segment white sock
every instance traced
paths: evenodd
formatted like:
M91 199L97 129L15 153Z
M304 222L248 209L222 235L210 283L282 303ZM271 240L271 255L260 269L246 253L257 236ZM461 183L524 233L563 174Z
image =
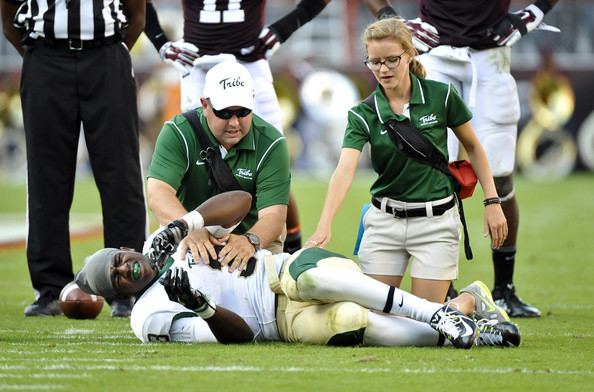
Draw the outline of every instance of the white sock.
M325 266L319 266L303 272L297 280L297 285L301 299L306 300L323 300L335 302L344 301L351 301L372 310L383 311L386 305L390 286L356 271ZM394 288L393 301L391 308L387 309L387 313L410 318L419 321L428 323L435 312L444 305L427 301L397 288Z
M190 212L181 217L188 225L189 233L190 233L203 227L204 227L204 220L202 216L198 211L194 210Z
M376 313L370 311L368 315L368 323L364 333L363 344L371 346L438 346L440 342L444 340L439 338L439 333L429 326L428 324L402 317Z

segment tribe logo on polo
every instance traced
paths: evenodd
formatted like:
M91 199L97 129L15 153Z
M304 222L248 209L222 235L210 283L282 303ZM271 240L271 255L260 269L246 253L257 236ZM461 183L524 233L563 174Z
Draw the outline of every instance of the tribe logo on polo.
M242 178L250 180L253 178L253 174L251 170L252 169L238 168L236 170L236 176Z
M419 119L420 126L427 126L436 124L438 121L436 115L432 113L432 114L421 116Z
M226 78L219 81L219 85L221 86L224 91L228 88L235 87L241 87L245 86L245 82L240 78L242 77L237 77L233 78Z

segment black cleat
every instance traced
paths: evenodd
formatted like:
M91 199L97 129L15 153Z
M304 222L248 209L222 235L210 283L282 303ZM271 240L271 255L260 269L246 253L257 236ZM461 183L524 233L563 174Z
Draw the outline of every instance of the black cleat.
M476 322L479 329L479 335L475 343L478 346L488 346L511 347L519 347L521 340L519 328L513 323L508 321L500 322L496 320L481 319Z
M452 343L454 347L468 349L472 347L479 332L476 323L469 317L459 311L445 305L432 315L429 325L443 335Z
M525 303L516 295L514 284L509 284L504 287L495 287L492 293L494 301L497 305L505 310L510 317L541 317L541 311L535 307Z
M134 297L128 297L126 298L114 298L111 303L111 317L130 317L134 302Z
M24 314L26 317L35 316L55 316L62 315L62 312L59 306L59 303L57 299L40 298L24 309Z

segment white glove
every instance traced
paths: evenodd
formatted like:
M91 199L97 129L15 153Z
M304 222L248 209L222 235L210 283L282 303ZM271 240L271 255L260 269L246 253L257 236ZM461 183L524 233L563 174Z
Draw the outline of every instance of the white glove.
M266 59L270 59L279 48L281 44L275 32L269 28L265 26L259 35L259 47L261 52L265 55Z
M438 46L439 46L439 34L436 28L432 25L423 21L419 18L411 20L403 20L403 21L411 32L413 36L413 44L419 53L425 53Z
M544 17L544 13L540 8L533 4L515 13L509 13L505 19L495 27L491 33L495 42L499 46L512 46L524 35L536 29L542 22Z
M174 42L168 41L159 49L159 53L162 60L167 63L172 65L177 69L185 76L192 70L195 61L199 56L199 49L193 44L185 42L182 39Z

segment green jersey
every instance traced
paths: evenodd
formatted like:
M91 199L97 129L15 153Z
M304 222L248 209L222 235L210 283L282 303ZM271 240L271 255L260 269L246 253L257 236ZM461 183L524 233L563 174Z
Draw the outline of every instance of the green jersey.
M231 148L223 158L243 189L252 194L253 200L250 212L234 232L243 233L257 222L259 210L273 205L288 204L288 199L290 184L290 174L288 148L284 136L272 126L254 114L250 130L239 143ZM175 189L178 198L186 210L190 211L215 194L214 190L208 186L208 172L204 161L200 155L202 149L195 133L188 121L183 115L176 115L173 119L165 123L159 134L150 166L148 176L165 182ZM211 133L201 107L197 111L203 128L215 148L221 145Z
M349 110L347 127L345 133L342 147L356 149L361 151L366 143L370 144L372 166L378 177L371 187L372 196L389 198L409 202L422 202L442 199L452 194L453 190L449 179L441 172L425 164L412 159L398 149L381 124L391 119L402 120L406 117L393 113L380 84L373 93L375 101L375 110L365 103L361 103ZM452 85L420 78L412 74L410 76L412 89L407 114L406 106L404 111L414 127L425 137L438 148L447 159L447 127L453 128L470 121L472 115Z

